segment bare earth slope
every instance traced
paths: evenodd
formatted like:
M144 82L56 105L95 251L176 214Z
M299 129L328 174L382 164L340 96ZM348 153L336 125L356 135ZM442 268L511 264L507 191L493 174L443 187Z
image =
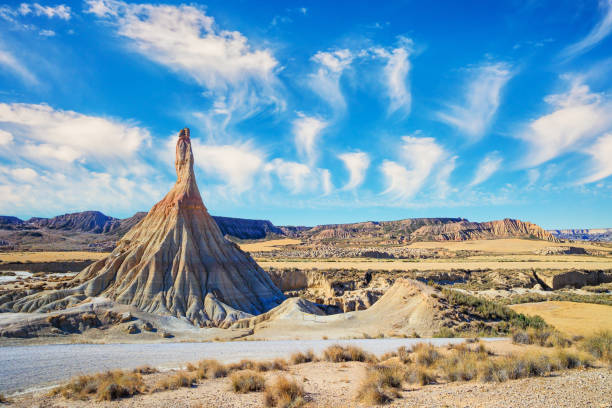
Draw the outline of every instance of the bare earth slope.
M86 268L73 281L81 283L75 288L39 293L17 300L9 306L16 312L29 312L61 309L81 302L88 298L98 296L109 298L119 303L130 305L149 313L182 317L197 325L221 325L252 314L260 314L280 304L284 297L267 275L250 256L224 238L218 226L207 212L200 195L193 170L194 161L188 128L180 132L176 147L176 160L177 182L170 192L150 210L146 217L124 236L110 255Z
M416 332L422 335L430 336L442 327L444 309L435 293L435 289L415 280L399 279L374 305L365 310L326 316L312 303L300 298L290 298L281 305L265 314L236 322L232 327L237 328L254 328L254 338L320 338L324 336L337 338L368 335L374 337L381 333L410 334Z

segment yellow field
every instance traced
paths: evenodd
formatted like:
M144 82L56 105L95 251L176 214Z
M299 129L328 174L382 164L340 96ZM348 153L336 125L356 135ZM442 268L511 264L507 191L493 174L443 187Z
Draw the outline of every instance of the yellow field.
M106 257L109 253L97 252L76 251L72 252L14 252L0 253L0 261L5 262L43 262L66 261L73 261L96 260Z
M571 335L581 335L586 336L603 329L612 330L612 306L594 304L559 301L544 302L520 304L509 306L514 310L520 313L531 315L538 315L561 331Z
M427 249L434 248L442 248L454 251L463 250L482 251L486 252L510 254L523 253L530 252L547 247L568 246L581 247L587 249L602 251L610 251L610 248L605 248L587 243L558 243L536 240L514 239L498 239L496 240L453 241L437 242L416 242L408 246L412 248L423 248Z
M253 252L258 251L265 252L272 251L279 248L283 246L300 244L302 241L295 239L279 239L275 240L263 241L254 243L242 244L240 246L241 249L248 252Z
M351 269L366 270L370 269L385 270L440 270L463 269L528 269L532 268L547 269L578 269L587 270L612 269L612 258L606 262L598 261L569 261L565 262L545 261L527 261L523 262L487 261L453 260L404 261L398 260L383 261L379 260L360 260L343 259L324 261L319 260L307 261L303 260L293 261L280 261L258 260L258 264L263 267L316 269Z

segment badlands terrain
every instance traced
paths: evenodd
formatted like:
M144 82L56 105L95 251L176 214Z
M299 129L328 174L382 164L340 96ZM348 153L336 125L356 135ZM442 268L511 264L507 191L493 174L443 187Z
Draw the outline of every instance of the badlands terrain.
M284 406L510 406L610 406L612 402L612 246L604 232L590 233L547 231L530 222L511 219L475 223L461 218L425 218L313 226L275 226L271 222L210 216L204 204L195 179L189 129L183 129L176 143L176 185L150 211L119 220L94 211L25 220L5 215L0 222L0 401L17 406Z

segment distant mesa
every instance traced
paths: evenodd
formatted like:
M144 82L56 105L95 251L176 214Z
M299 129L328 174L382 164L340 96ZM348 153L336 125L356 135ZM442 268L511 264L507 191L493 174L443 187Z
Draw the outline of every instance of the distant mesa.
M109 298L118 303L133 306L145 312L178 317L197 325L225 327L237 320L263 313L279 305L286 298L251 257L225 238L205 207L198 189L193 169L194 159L188 128L180 131L176 146L176 165L177 180L170 192L159 202L119 240L116 247L108 257L92 264L77 275L74 280L76 286L68 289L42 292L9 302L14 312L44 312L71 307L94 297ZM86 212L79 216L65 215L43 225L48 228L82 228L93 232L111 230L116 220L96 212Z

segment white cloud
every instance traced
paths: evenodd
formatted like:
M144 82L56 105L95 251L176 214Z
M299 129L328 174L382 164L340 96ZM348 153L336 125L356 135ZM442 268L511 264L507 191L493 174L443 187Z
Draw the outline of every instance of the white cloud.
M349 179L342 189L346 190L351 190L356 188L362 184L365 178L366 172L370 164L370 159L367 153L361 152L356 152L352 153L346 153L338 155L338 159L342 160L349 173Z
M145 159L150 140L149 132L133 124L118 120L55 109L47 105L9 104L0 104L0 197L0 213L20 215L55 215L62 212L96 209L112 215L129 215L137 210L149 208L162 194L166 187Z
M423 137L404 136L402 139L403 143L399 148L399 163L394 161L384 160L381 166L381 170L386 179L387 187L383 194L387 194L398 200L404 200L412 198L422 187L432 172L448 155L444 148L437 144L435 138ZM446 172L450 174L451 169Z
M7 146L11 144L13 140L13 137L11 133L3 130L0 130L0 146Z
M45 37L51 37L56 35L56 33L52 30L48 30L42 29L44 30L39 31L39 35Z
M321 187L323 191L324 195L328 195L332 192L334 188L333 184L331 180L331 174L329 170L327 169L322 169L321 172Z
M545 101L552 107L553 111L534 120L528 124L525 130L518 134L518 137L524 140L530 145L530 149L523 163L526 167L536 166L567 152L581 149L596 137L612 129L612 102L602 94L594 93L578 78L565 77L570 83L570 88L567 92L546 97Z
M281 185L294 194L297 194L312 190L317 187L318 181L315 174L307 165L300 163L288 161L279 158L278 157L265 165L264 169L266 173L276 175Z
M14 17L21 15L22 16L26 16L30 14L37 16L44 16L48 18L52 18L56 17L65 20L70 20L71 16L71 8L65 5L49 6L44 6L37 3L30 4L26 3L21 3L19 7L14 8L7 6L0 7L0 16L10 21L14 21Z
M488 63L474 70L471 79L468 83L463 97L464 101L461 105L455 104L449 106L447 112L438 112L438 119L456 128L474 140L480 139L484 135L492 121L499 107L502 91L507 82L512 78L513 74L508 65L504 63Z
M468 186L475 186L480 184L489 179L493 174L499 170L503 161L498 152L492 152L485 156L485 157L479 164L477 168L473 179Z
M585 153L589 154L592 158L592 162L590 170L591 174L581 180L581 183L591 183L605 178L612 175L612 133L607 133L596 140L592 145L585 149Z
M438 199L444 199L452 192L457 191L451 185L449 180L452 173L456 167L456 163L458 156L452 156L452 157L445 159L442 164L441 164L435 179L435 186L437 190L436 194Z
M387 60L384 70L384 81L387 88L390 101L389 112L392 113L402 109L404 113L409 113L411 108L411 96L409 82L408 78L411 66L409 57L413 51L413 40L404 37L400 37L400 45L396 48L389 50L378 47L372 49L373 53Z
M10 170L11 175L17 180L21 182L30 182L36 179L38 175L36 171L30 168L17 168Z
M227 145L219 145L201 144L198 140L194 138L192 144L194 155L197 158L195 164L207 174L219 178L230 189L232 193L239 194L253 188L258 173L263 170L265 154L256 148L249 142L243 144ZM169 144L174 145L177 139L173 136Z
M349 49L340 49L338 50L325 52L321 51L317 52L312 58L313 61L319 64L319 66L315 73L309 75L308 81L311 88L335 110L342 111L346 108L346 102L340 86L340 79L344 70L348 68L352 62L354 57Z
M149 132L130 124L107 118L85 115L72 111L57 110L47 105L23 104L10 104L0 103L0 127L18 137L26 152L68 161L83 160L92 160L127 159L137 153L142 146L150 142Z
M33 84L38 82L35 76L21 63L9 52L5 50L0 49L0 67L4 67L16 74L23 80L28 83Z
M37 3L30 5L26 3L22 3L19 8L19 13L22 15L27 15L31 13L37 16L45 16L49 18L57 17L66 20L70 20L71 16L71 8L65 5L51 6L43 6Z
M612 31L612 0L604 0L600 2L603 9L603 15L601 20L597 24L589 33L588 35L581 40L567 47L562 53L562 57L572 57L587 51L596 45L609 35Z
M298 118L293 121L294 140L298 153L306 159L310 165L313 165L316 161L318 155L317 148L318 138L319 140L321 132L327 125L327 123L319 118L307 116L303 114L299 113Z
M183 5L177 6L142 4L129 4L124 2L111 0L88 0L89 12L108 19L117 25L119 35L129 39L135 50L147 57L175 71L187 74L199 83L212 90L223 91L231 85L243 84L250 81L256 81L264 85L274 79L274 70L279 64L268 49L253 50L244 35L239 32L219 29L216 25L214 18L209 16L199 7Z

